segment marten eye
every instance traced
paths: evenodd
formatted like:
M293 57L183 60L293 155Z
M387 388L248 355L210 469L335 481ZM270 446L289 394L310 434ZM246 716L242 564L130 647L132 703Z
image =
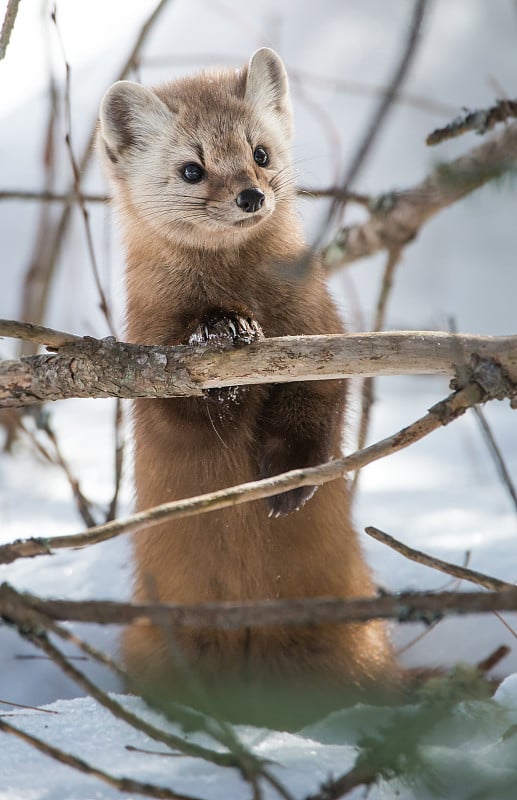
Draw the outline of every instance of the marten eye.
M269 156L267 150L262 146L257 146L254 151L254 160L259 166L264 167L269 163Z
M188 182L195 183L201 181L204 175L204 171L202 167L196 163L187 163L182 169L181 173L184 180Z

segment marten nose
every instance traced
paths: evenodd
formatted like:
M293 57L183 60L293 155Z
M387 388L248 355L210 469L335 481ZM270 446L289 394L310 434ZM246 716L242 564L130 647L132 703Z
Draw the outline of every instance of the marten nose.
M236 205L244 211L248 213L253 213L259 210L262 206L265 199L265 194L260 188L249 188L240 192L236 198Z

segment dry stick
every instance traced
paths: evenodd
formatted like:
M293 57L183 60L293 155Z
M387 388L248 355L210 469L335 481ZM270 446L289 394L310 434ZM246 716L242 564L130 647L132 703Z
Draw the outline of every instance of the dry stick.
M459 365L467 364L475 368L476 361L490 359L501 368L510 383L517 384L517 336L489 337L413 331L377 333L287 337L258 341L244 348L223 351L211 347L188 345L169 347L136 345L118 342L111 338L100 340L88 338L63 346L57 355L40 355L18 360L0 362L0 407L17 407L73 397L173 397L202 396L205 389L256 384L333 379L355 376L418 374L457 375ZM511 397L513 392L508 384L506 394ZM0 337L3 329L0 319Z
M472 409L477 419L484 436L498 472L506 489L517 512L517 491L501 451L486 417L482 410L475 406Z
M493 591L499 591L514 588L515 585L473 570L438 559L408 546L386 533L374 527L370 526L364 529L367 534L390 547L409 559L450 575L460 580L465 580L482 586ZM501 615L498 611L492 612L516 639L517 634ZM425 631L415 640L398 652L404 652L424 635L428 633L433 625L427 627ZM507 653L505 651L501 658Z
M236 630L248 627L314 626L363 622L373 619L391 619L403 623L423 622L429 624L446 616L513 611L517 611L517 586L495 592L480 591L404 592L373 597L347 599L328 597L320 597L293 599L185 604L141 604L94 600L80 601L40 598L24 592L21 596L31 610L53 620L103 625L152 625L177 630L207 628L226 630ZM15 618L19 611L13 608L13 588L3 582L0 586L0 613L8 620Z
M386 263L376 308L373 331L380 332L385 326L388 300L393 284L393 278L395 270L401 259L402 248L398 247L388 251L388 257ZM374 377L368 377L363 380L361 395L361 414L357 444L357 449L362 449L366 445L370 424L371 411L374 400ZM352 492L356 491L360 471L356 471L352 484Z
M62 193L49 191L42 191L20 190L12 189L14 190L0 190L0 201L29 201L67 203L73 203L76 198L75 191L66 193ZM91 203L106 203L109 199L108 195L96 193L81 192L81 196L83 201Z
M373 199L369 196L337 187L321 188L311 188L302 186L297 188L297 194L310 199L327 198L335 198L343 202L352 202L370 208ZM2 198L2 194L0 191L0 201Z
M115 337L116 333L108 302L103 288L96 257L89 217L89 213L82 195L81 186L81 173L73 150L72 139L71 94L71 68L67 59L63 41L57 19L57 10L55 6L50 16L55 26L65 68L65 90L64 94L66 127L65 140L73 176L75 197L82 214L89 257L95 284L100 301L99 305L111 334Z
M0 718L0 731L13 735L30 745L37 750L47 756L82 773L96 778L121 792L143 795L146 797L157 798L165 800L198 800L194 796L180 794L165 787L161 787L128 778L118 778L61 749L49 744L41 739L30 734L12 725Z
M475 131L477 134L482 135L499 123L507 121L509 119L517 117L517 100L502 99L504 100L498 100L496 104L488 109L477 110L458 117L446 126L435 130L429 134L426 140L426 144L432 146L440 143L448 139L456 137L468 131Z
M501 396L501 392L509 390L498 383L493 367L493 362L482 362L486 375L481 368L474 381L431 408L425 416L393 435L349 456L314 467L293 470L270 478L247 483L183 500L173 501L130 516L125 519L106 523L81 534L22 540L0 546L0 563L9 563L19 558L50 554L55 549L83 546L106 541L131 530L142 530L163 521L195 515L275 495L300 486L318 486L328 481L340 478L346 473L357 469L406 447L440 427L448 424L473 405L487 400L490 396L481 384L493 379L492 396Z
M59 466L63 471L72 491L79 513L87 527L91 528L97 524L91 512L92 503L86 498L81 489L79 481L74 475L70 466L62 454L57 438L50 426L49 420L44 417L40 422L39 427L49 438L54 448L54 456L49 452L39 440L35 433L27 427L22 417L18 415L14 409L5 409L4 413L12 417L12 425L21 430L29 439L38 452L51 464Z
M6 50L10 40L11 35L15 22L18 10L20 0L8 0L8 3L0 33L0 61L6 56Z
M21 317L39 322L43 321L47 304L50 286L61 248L70 220L75 196L74 192L69 192L71 199L65 203L58 221L53 227L46 232L44 252L26 280L30 279L31 291L26 291L22 306ZM122 80L128 77L155 23L170 0L160 0L142 27L128 57L115 80ZM78 164L78 168L81 178L84 174L91 160L96 133L96 122L92 129L85 148Z
M53 245L50 233L55 223L54 213L49 204L43 203L39 209L38 217L34 234L30 257L23 278L21 297L21 315L25 320L42 321L42 315L38 316L37 311L33 304L33 300L38 297L44 289L45 278L42 274L42 265L52 254ZM46 56L48 75L48 93L49 103L45 138L42 155L42 159L44 170L44 193L53 191L57 175L57 166L59 159L56 145L58 133L59 103L58 84L53 71L49 31L45 29ZM37 348L24 342L19 349L19 355L30 355L37 353Z
M408 72L412 61L416 53L419 37L425 14L427 0L415 0L411 21L406 40L400 59L384 94L370 121L366 131L352 159L343 181L343 189L348 190L357 176L367 157L384 123ZM318 243L316 249L319 249L324 234L335 220L342 207L343 203L335 198L332 203L322 232L318 238Z
M113 493L106 515L105 521L108 522L115 519L117 515L118 503L124 465L125 440L122 429L123 423L123 409L121 399L117 398L116 403L114 425L115 442L114 465L114 486Z
M15 338L47 346L49 348L56 349L74 341L82 341L83 337L73 334L60 331L43 326L30 323L12 320L2 319L0 322L0 337Z
M332 270L382 250L403 246L414 239L422 225L439 211L458 201L470 193L514 167L517 161L517 123L513 123L478 147L472 149L454 161L437 166L426 178L414 187L380 196L376 209L372 209L372 215L366 222L341 228L332 242L323 252L324 264Z
M386 533L372 526L367 526L364 531L371 537L395 550L406 558L459 579L468 581L484 587L492 591L499 591L516 589L516 585L468 568L459 566L432 556L408 546Z
M396 655L399 657L413 647L428 635L440 622L440 620L436 620L436 621L425 627L425 629L404 644L396 649ZM458 579L452 579L447 581L443 586L439 587L436 591L442 591L450 589L456 589L462 581ZM470 558L470 551L466 551L466 555L463 566L467 568Z
M9 706L25 710L29 710L54 715L59 715L59 712L53 710L37 707L30 705L22 704L11 701L1 700L0 698L0 704ZM3 715L0 711L0 716L4 716Z

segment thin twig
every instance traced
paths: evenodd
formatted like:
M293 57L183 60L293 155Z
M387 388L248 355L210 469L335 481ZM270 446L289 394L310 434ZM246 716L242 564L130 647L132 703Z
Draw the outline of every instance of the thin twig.
M97 261L89 217L89 213L82 195L81 185L81 172L75 156L72 141L71 85L71 68L67 58L63 40L57 18L57 10L55 6L50 16L55 26L65 68L65 86L64 97L66 128L65 140L73 176L75 198L80 209L83 220L89 259L95 284L99 298L99 306L104 317L111 335L115 336L116 332L110 308L103 288Z
M2 60L5 56L17 15L20 0L8 0L7 6L0 34L0 60Z
M22 704L11 701L1 700L0 698L0 704L5 705L16 708L50 714L56 715L60 714L57 711L34 706L30 705ZM1 714L0 712L0 716L4 716Z
M75 476L71 468L63 454L57 437L50 423L50 418L48 414L43 414L40 422L39 427L47 436L52 443L54 448L55 456L54 462L62 469L71 488L76 504L79 513L87 527L92 528L97 524L92 512L92 503L84 494L81 489L79 480Z
M515 509L517 512L517 490L500 448L496 440L492 430L482 409L474 406L473 411L475 415L486 441L496 467L498 473L513 503Z
M21 322L13 320L2 319L0 322L0 337L15 338L40 344L55 349L59 348L74 341L81 341L83 337L73 334L26 322Z
M123 430L123 408L121 398L116 399L114 426L115 451L114 456L114 488L112 497L107 512L105 521L108 522L115 519L117 514L119 495L121 486L124 463L125 441Z
M76 199L75 191L67 193L54 192L46 190L38 191L9 189L0 191L0 201L29 201L65 203L73 203ZM95 193L89 193L81 192L81 197L84 202L95 203L106 203L110 199L107 195Z
M334 198L344 202L352 202L360 205L369 208L372 201L370 196L351 191L337 187L321 188L322 189L304 187L297 188L298 195L312 199L325 198ZM0 200L2 196L0 192Z
M416 52L426 10L427 0L415 0L405 44L399 61L391 79L388 84L386 90L373 114L365 133L355 153L352 158L342 184L344 190L348 190L359 173L373 145L407 75ZM327 230L336 219L343 206L342 200L334 199L330 207L323 233ZM318 247L321 245L322 235L320 234Z
M377 303L373 327L373 331L380 332L385 326L388 300L393 284L394 271L401 260L402 248L398 247L389 250ZM361 395L361 414L356 448L361 449L366 445L370 426L371 410L374 402L375 384L375 377L368 377L363 380ZM352 494L357 488L360 470L354 474L352 485Z
M515 584L509 583L477 571L447 562L410 547L384 532L372 526L367 526L364 531L371 537L395 550L406 558L459 579L480 585L492 591L502 591L515 589Z
M88 528L95 526L96 522L91 512L92 504L82 492L79 481L75 476L70 466L63 455L56 436L50 425L48 415L42 414L38 423L38 428L45 433L52 443L54 450L54 457L44 446L33 431L28 428L23 419L14 409L5 409L6 414L12 414L12 421L14 426L22 431L28 437L32 444L45 460L52 464L60 467L63 471L73 493L79 513Z

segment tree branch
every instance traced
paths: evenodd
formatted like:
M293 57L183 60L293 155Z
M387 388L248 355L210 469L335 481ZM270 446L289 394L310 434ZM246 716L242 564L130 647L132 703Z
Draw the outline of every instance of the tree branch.
M498 100L496 104L489 109L477 110L458 117L446 126L435 130L429 134L426 140L426 144L432 146L440 143L448 139L456 137L468 131L475 131L478 135L482 135L499 123L504 122L509 119L517 117L517 100L502 99L504 100Z
M72 397L174 397L199 396L207 389L227 386L343 378L354 375L371 376L410 374L444 374L452 376L478 360L492 359L501 366L510 382L517 383L517 337L486 337L430 332L397 332L286 337L258 341L244 348L222 351L215 348L183 345L172 347L149 346L121 343L110 337L102 340L77 337L37 326L32 333L28 326L23 326L23 335L59 348L59 353L34 356L0 363L0 407L16 407ZM13 335L12 326L20 324L0 321L0 335Z
M15 22L18 10L20 0L8 0L7 6L2 27L0 31L0 60L2 60L5 56Z
M517 159L517 123L513 123L485 142L454 161L437 166L431 174L414 187L383 195L378 199L376 207L371 209L371 218L364 223L341 228L335 238L323 252L324 262L329 269L335 269L360 258L372 255L380 250L395 249L408 243L414 239L422 225L437 213L515 166Z
M515 385L508 382L502 372L492 360L481 361L472 373L470 383L431 408L425 416L393 435L351 455L318 466L294 470L261 480L254 481L187 499L174 501L134 514L129 517L100 525L80 534L50 537L46 539L31 538L0 546L0 563L9 563L19 558L50 554L53 549L80 547L105 541L132 530L148 528L166 519L186 517L267 497L287 491L300 486L316 486L341 477L347 473L404 448L419 440L441 426L449 424L471 406L489 399L515 395Z
M476 571L447 562L410 547L384 532L372 526L365 527L365 532L371 537L393 549L408 559L424 565L459 579L468 581L484 587L492 591L502 591L514 589L515 585Z
M19 593L3 582L0 586L0 614L8 620L20 617L18 595L30 611L44 615L52 620L106 625L151 624L168 629L205 628L232 630L248 627L306 626L360 622L376 619L393 619L403 623L423 622L428 624L441 617L497 611L517 611L517 587L496 591L463 592L459 591L427 592L405 592L374 597L349 599L322 597L244 602L226 602L191 604L142 604L120 603L115 601L42 599L27 593Z

